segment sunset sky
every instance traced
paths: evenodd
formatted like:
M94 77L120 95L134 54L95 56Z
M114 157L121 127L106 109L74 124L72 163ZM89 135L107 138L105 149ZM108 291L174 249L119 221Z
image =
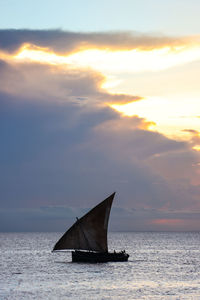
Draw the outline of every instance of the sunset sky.
M0 155L0 231L60 231L89 209L113 192L117 192L111 216L110 230L130 230L181 231L200 230L200 23L199 18L200 0L169 0L164 2L159 0L102 0L48 1L0 0L0 136L1 140Z

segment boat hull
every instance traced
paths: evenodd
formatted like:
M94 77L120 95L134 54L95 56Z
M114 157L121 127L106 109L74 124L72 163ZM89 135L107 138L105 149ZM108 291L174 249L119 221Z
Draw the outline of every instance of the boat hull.
M129 256L125 251L119 252L111 252L113 253L105 252L100 252L102 253L94 252L75 251L72 251L72 262L80 262L95 263L114 262L120 262L127 261Z

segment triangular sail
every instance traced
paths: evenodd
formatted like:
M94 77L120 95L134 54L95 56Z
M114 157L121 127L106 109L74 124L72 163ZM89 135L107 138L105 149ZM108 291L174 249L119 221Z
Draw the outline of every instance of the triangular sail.
M108 251L107 240L107 233L108 223L110 211L115 193L114 193L107 198L91 210L85 215L82 218L78 219L76 223L61 237L54 247L53 251L57 250L72 249L89 250L93 251L104 252Z

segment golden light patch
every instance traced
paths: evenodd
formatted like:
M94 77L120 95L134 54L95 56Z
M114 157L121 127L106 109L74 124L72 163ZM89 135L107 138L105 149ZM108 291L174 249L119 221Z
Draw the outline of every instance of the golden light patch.
M29 44L24 44L19 50L12 58L16 61L21 62L29 62L27 61L51 64L55 65L66 64L66 58L65 56L61 56L55 53L50 51L48 48L44 48Z
M56 53L51 51L47 48L40 47L27 43L22 46L16 54L9 58L19 61L31 61L43 63L64 65L62 64L69 64L78 67L87 67L95 69L107 74L114 74L120 72L130 72L157 71L162 70L181 64L193 61L200 58L200 46L186 46L170 48L172 47L164 47L159 49L143 50L139 49L114 51L102 49L91 49L83 50L67 55L59 55Z
M192 149L194 149L196 151L200 151L200 146L198 144L197 146L193 146Z
M135 49L127 51L115 51L95 49L90 49L78 52L68 56L67 62L76 66L87 67L91 67L97 70L107 74L121 72L127 72L131 73L135 72L152 71L157 71L166 69L177 65L182 64L193 61L200 58L200 47L183 47L175 48L165 47L160 49L146 50Z
M5 52L1 51L0 52L0 59L5 61L13 59L12 58L12 56Z
M146 97L139 101L135 101L130 103L122 104L111 104L110 106L114 109L119 112L124 116L128 116L130 117L136 115L147 120L154 122L152 129L153 129L165 134L170 137L174 137L189 141L190 137L187 132L183 130L183 129L188 127L195 130L199 128L200 130L200 124L199 119L195 117L197 112L200 108L199 103L199 99L190 99L190 105L188 105L188 99L183 99L173 98L171 99L159 97Z
M109 75L105 77L107 78L106 79L105 81L102 85L102 88L107 89L108 89L108 90L113 88L119 85L122 81L121 79L116 78L116 76L114 76Z

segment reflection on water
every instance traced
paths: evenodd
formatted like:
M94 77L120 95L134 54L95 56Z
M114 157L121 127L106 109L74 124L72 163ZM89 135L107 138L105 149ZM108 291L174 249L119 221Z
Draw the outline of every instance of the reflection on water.
M154 299L200 299L200 233L109 233L109 245L111 250L125 250L130 254L130 258L128 262L113 262L101 264L81 264L71 263L71 253L50 253L54 244L60 236L60 233L0 233L0 253L1 257L0 264L0 299L42 299Z

